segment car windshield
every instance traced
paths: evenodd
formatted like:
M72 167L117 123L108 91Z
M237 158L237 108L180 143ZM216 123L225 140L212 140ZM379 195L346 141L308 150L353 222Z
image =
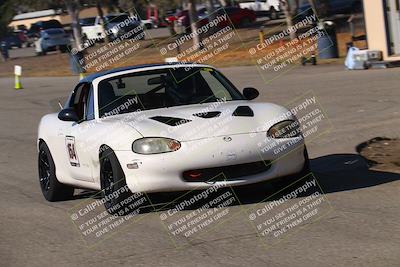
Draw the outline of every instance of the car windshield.
M128 15L124 14L122 15L109 15L105 17L106 21L109 23L120 23L125 21L129 19Z
M42 26L42 29L60 28L62 28L62 26L60 22L56 20L48 20L50 21L45 21L43 22L41 28Z
M217 71L211 68L202 68L198 67L188 70L182 67L173 69L171 68L133 73L115 77L101 81L98 86L98 94L99 116L102 117L141 110L146 110L183 105L198 104L210 102L240 100L244 99L240 92L221 74Z

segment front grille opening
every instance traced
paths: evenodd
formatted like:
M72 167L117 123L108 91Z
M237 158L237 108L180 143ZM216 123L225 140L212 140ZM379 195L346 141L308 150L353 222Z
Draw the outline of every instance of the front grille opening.
M210 168L197 169L184 171L182 174L184 181L189 182L211 182L222 181L227 180L227 181L236 179L244 176L248 176L257 174L268 171L271 167L271 161L259 161L257 162L248 163L242 164L232 165Z

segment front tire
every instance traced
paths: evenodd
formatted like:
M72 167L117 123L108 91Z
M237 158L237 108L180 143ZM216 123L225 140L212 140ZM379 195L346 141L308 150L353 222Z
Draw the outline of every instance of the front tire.
M71 199L74 192L74 188L68 186L60 183L57 179L56 174L56 168L48 146L43 141L39 146L38 163L39 177L39 181L42 192L45 199L51 202Z
M275 20L279 18L279 14L278 13L273 6L272 8L271 6L270 15L271 16L269 16L271 20Z
M110 148L106 148L104 152L100 156L100 177L102 193L104 200L104 205L108 213L113 214L124 215L126 213L121 204L122 201L132 195L126 184L125 175L115 154Z
M249 27L251 24L251 20L247 17L243 18L240 22L240 25L239 26L243 28Z
M67 46L65 44L64 46L60 46L60 52L62 53L66 53L68 50Z

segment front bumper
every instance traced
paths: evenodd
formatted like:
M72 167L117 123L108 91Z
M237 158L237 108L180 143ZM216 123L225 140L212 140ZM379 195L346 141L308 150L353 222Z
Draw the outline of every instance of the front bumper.
M125 175L127 184L132 192L161 192L204 189L217 185L236 186L260 182L283 176L297 173L301 171L305 163L304 150L304 143L302 137L283 139L275 139L271 141L266 141L264 132L252 135L246 134L232 135L229 142L225 141L223 137L216 137L184 142L181 142L181 147L178 151L167 153L151 155L142 155L129 151L115 151ZM249 170L250 175L244 175L230 179L222 171L221 175L228 179L221 181L206 182L186 181L183 177L184 171L249 163L263 161L270 166L265 171L254 174ZM135 169L127 167L135 165Z

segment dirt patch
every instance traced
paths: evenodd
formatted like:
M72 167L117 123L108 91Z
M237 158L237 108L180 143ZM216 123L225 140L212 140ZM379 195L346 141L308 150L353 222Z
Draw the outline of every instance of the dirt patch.
M357 150L363 157L367 159L368 163L372 169L376 170L393 172L400 173L400 139L393 139L382 137L377 137L368 141L357 146Z

